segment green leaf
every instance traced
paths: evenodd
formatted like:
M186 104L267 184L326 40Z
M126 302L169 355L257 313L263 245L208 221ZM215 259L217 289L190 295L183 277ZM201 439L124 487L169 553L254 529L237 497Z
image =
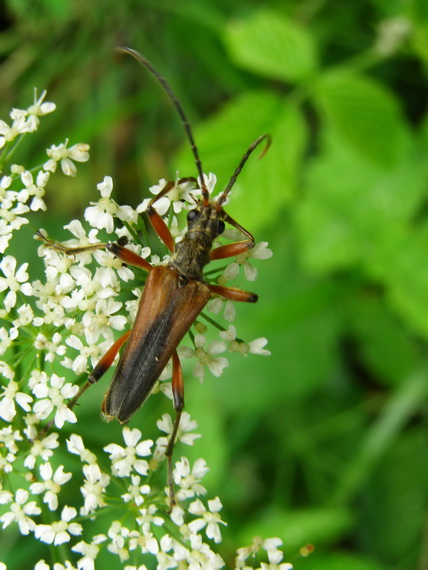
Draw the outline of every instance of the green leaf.
M373 555L384 562L383 568L390 568L393 560L407 560L406 568L418 568L418 549L416 545L415 537L423 535L426 522L426 483L428 476L428 456L423 452L424 444L424 434L413 428L395 438L390 450L380 465L370 474L370 486L364 488L363 508L360 512L359 550ZM396 525L396 513L406 513L405 524Z
M386 279L389 274L393 255L408 227L424 201L424 174L418 166L419 162L411 141L402 136L399 160L392 168L380 167L356 152L336 131L329 129L326 133L326 147L324 153L312 162L308 168L304 199L299 205L296 219L300 237L304 246L304 261L313 269L325 271L349 268L357 264L361 265L376 278Z
M386 276L389 287L388 292L389 300L407 321L412 328L428 338L428 268L427 259L428 237L428 224L426 223L419 227L412 229L400 242L390 256L387 264L389 271Z
M252 91L229 101L224 106L217 114L213 114L209 119L193 127L196 142L202 162L204 172L216 172L219 186L225 186L245 151L253 140L262 134L269 131L273 121L282 105L282 99L274 94L263 91ZM194 159L186 142L178 155L175 166L180 169L180 176L196 175Z
M307 128L303 117L299 109L293 105L289 105L286 100L273 120L269 132L272 138L271 146L265 156L260 160L253 160L248 163L235 184L230 203L227 207L227 212L240 222L244 221L247 227L252 231L269 224L278 217L278 212L287 204L294 195L307 142Z
M251 142L264 133L270 133L272 137L271 147L261 160L257 160L264 147L260 146L249 159L230 194L230 203L226 208L227 212L251 232L269 222L282 206L289 201L295 184L297 171L306 143L306 129L304 121L298 109L277 96L266 92L251 92L231 101L215 116L195 128L195 136L205 172L214 172L218 177L217 188L219 192L224 188ZM185 176L196 173L193 158L187 146L179 155L177 165L180 175Z
M390 307L383 297L367 296L364 292L351 306L352 313L351 328L353 337L357 344L358 357L364 366L377 380L387 385L396 385L401 382L404 377L408 376L413 367L418 354L415 340L403 326L401 321L392 313Z
M346 504L361 491L376 465L379 465L382 459L395 444L399 435L411 419L419 412L423 410L428 390L426 379L427 363L423 363L418 370L413 370L409 376L403 379L395 391L384 404L376 419L365 433L365 437L354 451L352 459L344 468L339 478L340 484L336 490L335 502Z
M397 160L401 143L401 137L403 125L398 104L393 94L384 87L368 78L358 74L340 70L325 74L315 86L315 100L322 115L337 129L344 139L360 153L381 165L389 165Z
M244 20L234 20L226 30L225 41L232 59L239 65L255 73L287 81L298 81L313 73L316 67L316 54L312 36L302 27L297 23L269 10L260 10Z
M252 416L276 406L281 401L286 408L288 401L305 401L314 391L322 389L332 370L339 369L341 356L338 349L342 326L341 308L350 294L346 288L328 280L309 278L296 263L291 246L293 239L285 221L282 233L271 236L265 230L261 235L261 239L269 238L269 245L274 253L273 257L258 265L259 277L251 287L259 296L259 301L253 312L246 307L237 306L240 335L247 341L259 337L268 337L267 349L273 353L268 357L250 355L244 359L230 360L230 366L224 375L231 379L223 383L219 397L223 400L222 407L234 413L246 413ZM240 286L239 282L229 284Z

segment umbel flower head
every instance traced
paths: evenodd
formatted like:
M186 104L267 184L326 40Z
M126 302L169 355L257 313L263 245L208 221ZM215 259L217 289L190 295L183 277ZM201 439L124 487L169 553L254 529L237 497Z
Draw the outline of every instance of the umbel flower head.
M209 469L203 458L191 461L183 455L173 462L172 478L176 487L177 504L170 508L165 477L165 455L174 420L166 413L157 423L159 432L148 438L139 429L124 427L118 436L104 428L97 417L85 415L84 405L71 409L69 405L93 368L122 332L133 325L144 279L141 271L130 268L98 244L127 239L127 247L155 265L166 263L170 255L154 254L147 242L138 242L138 236L145 235L142 218L148 201L135 208L117 204L112 197L114 182L108 175L98 186L100 198L89 205L83 217L85 221L73 220L64 227L71 235L62 249L49 247L50 241L39 242L38 253L44 265L44 278L33 278L33 261L17 261L10 244L37 210L46 211L44 196L52 175L76 176L78 164L89 160L89 145L67 141L50 145L42 166L9 164L13 147L39 128L42 119L55 110L55 104L45 101L45 91L28 109L11 111L11 123L0 121L0 308L0 523L1 531L27 536L25 568L40 570L94 570L101 552L128 570L150 567L208 569L226 566L218 551L224 526L221 497L209 498L203 480ZM181 352L193 360L194 375L202 380L208 370L213 377L223 374L230 353L268 355L265 338L244 342L237 333L232 302L214 299L191 329ZM156 205L177 242L181 239L186 229L181 213L193 208L200 191L194 184L176 182L171 192ZM242 272L245 279L256 279L253 259L265 259L272 255L265 242L254 247L254 255L243 255L210 275L211 282L222 284ZM236 568L285 568L278 542L261 547L257 555L265 549L265 562L258 562L254 548L238 551ZM184 411L177 435L181 450L198 442L197 423ZM169 364L154 391L172 397ZM1 570L14 567L14 553L2 552ZM227 326L217 323L211 333L207 325L216 320L219 314L225 315ZM105 439L98 450L91 435L95 433ZM215 187L215 175L206 176L209 192ZM78 254L66 255L66 247L80 247ZM150 190L155 194L164 186L162 181Z

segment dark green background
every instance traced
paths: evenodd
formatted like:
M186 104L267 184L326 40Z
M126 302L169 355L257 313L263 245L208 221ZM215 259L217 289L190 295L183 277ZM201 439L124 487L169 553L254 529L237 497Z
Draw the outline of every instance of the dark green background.
M235 357L220 380L207 375L203 386L189 376L186 382L186 408L197 421L204 439L190 451L193 457L205 457L211 468L207 481L210 496L220 495L227 523L221 553L230 562L234 548L247 543L253 535L282 537L287 558L299 569L346 570L422 570L428 567L427 523L428 256L427 179L428 127L426 118L428 43L428 5L425 0L299 1L210 0L138 1L11 0L3 2L0 38L0 104L4 120L11 106L26 107L32 100L34 87L46 90L59 109L43 121L40 131L21 146L19 160L28 166L43 160L44 147L64 139L91 144L91 162L80 166L77 178L52 177L47 197L48 213L34 217L33 228L44 226L57 238L64 237L60 225L81 214L88 202L97 199L96 184L107 174L114 176L116 201L136 205L160 177L193 176L197 173L180 122L156 82L131 59L113 54L115 45L129 45L147 55L170 81L192 122L205 171L214 171L224 186L249 143L264 131L272 134L272 147L262 161L251 159L234 190L229 212L260 241L268 240L275 257L258 265L259 277L254 286L261 299L256 306L238 306L237 328L244 339L268 336L272 357ZM79 410L79 428L96 446L119 436L97 420L104 386L97 386ZM406 23L409 32L387 57L375 49L381 24ZM155 396L131 421L148 437L156 436L154 425L163 401ZM30 234L20 253L35 264L35 247ZM315 544L315 552L305 560L297 552L307 543Z

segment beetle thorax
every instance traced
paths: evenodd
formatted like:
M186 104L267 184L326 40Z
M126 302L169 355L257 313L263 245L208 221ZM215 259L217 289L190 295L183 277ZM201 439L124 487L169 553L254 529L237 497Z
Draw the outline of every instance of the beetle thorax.
M188 227L187 231L182 240L176 244L176 248L174 254L171 259L169 265L175 269L180 275L190 279L203 280L203 269L210 261L210 252L214 240L224 229L224 223L222 219L223 210L210 203L207 207L201 204L189 212L187 217Z

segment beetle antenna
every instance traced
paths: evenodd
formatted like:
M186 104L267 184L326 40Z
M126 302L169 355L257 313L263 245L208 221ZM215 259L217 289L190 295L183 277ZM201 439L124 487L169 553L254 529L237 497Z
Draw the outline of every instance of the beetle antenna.
M258 158L262 158L265 154L269 148L271 143L271 138L269 134L263 134L256 139L249 147L243 156L239 164L232 175L226 188L220 195L216 203L216 208L220 209L222 205L225 201L229 192L235 183L238 177L249 157L259 144L266 140L266 146Z
M197 170L199 175L204 204L209 203L209 193L205 184L202 166L201 162L192 131L191 126L178 99L170 86L168 82L154 66L151 62L144 57L140 52L128 47L117 47L115 51L122 54L128 54L133 57L151 73L161 86L174 106L177 111L182 123L190 144L192 152L194 156Z

